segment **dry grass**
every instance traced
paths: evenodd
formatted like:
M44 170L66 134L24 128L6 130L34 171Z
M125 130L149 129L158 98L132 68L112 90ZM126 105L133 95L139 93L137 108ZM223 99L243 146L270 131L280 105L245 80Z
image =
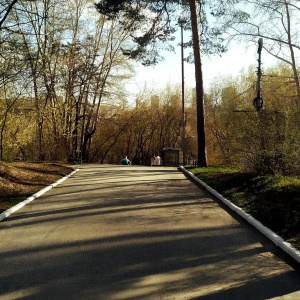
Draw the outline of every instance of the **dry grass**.
M73 168L67 165L51 163L37 163L17 162L12 163L0 163L0 213L37 192L43 188L72 172Z

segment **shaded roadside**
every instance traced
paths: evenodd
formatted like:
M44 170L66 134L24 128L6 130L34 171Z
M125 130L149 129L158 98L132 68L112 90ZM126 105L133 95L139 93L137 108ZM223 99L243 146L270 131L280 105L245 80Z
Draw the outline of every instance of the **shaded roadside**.
M0 224L0 289L1 299L171 299L269 299L280 297L299 298L300 284L299 269L264 237L233 214L228 212L209 194L192 183L176 168L101 166L85 166L73 176L8 218Z

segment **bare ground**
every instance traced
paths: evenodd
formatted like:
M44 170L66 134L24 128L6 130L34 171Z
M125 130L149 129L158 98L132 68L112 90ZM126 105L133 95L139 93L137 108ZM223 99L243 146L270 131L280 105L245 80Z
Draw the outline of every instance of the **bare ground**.
M0 213L15 205L19 202L24 200L28 197L37 192L46 186L53 183L59 179L67 175L73 171L72 166L58 163L41 163L19 162L14 162L12 163L0 163Z

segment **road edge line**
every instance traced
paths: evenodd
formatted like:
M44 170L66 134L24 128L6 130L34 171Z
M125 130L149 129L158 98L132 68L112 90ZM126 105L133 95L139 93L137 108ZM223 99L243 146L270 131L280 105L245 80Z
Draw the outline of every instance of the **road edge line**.
M29 197L25 200L6 210L0 214L0 222L4 219L11 215L11 214L15 212L26 205L27 204L36 199L51 189L64 181L70 177L78 171L80 169L76 169L69 174L62 178L58 180L52 184L44 188L38 192Z
M273 242L277 246L279 247L285 252L293 258L300 264L300 251L295 248L289 243L283 240L284 239L257 220L247 213L241 208L236 205L229 200L224 197L219 193L204 182L195 176L189 171L182 166L178 167L185 173L187 174L212 194L220 200L231 209L237 213L249 223L253 226Z

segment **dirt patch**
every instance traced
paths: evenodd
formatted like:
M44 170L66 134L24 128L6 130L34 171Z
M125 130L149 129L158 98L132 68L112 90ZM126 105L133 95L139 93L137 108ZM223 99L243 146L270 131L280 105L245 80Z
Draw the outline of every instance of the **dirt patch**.
M0 213L15 205L19 202L24 200L28 197L61 178L71 173L74 169L69 165L54 163L39 163L17 162L12 163L0 163Z

